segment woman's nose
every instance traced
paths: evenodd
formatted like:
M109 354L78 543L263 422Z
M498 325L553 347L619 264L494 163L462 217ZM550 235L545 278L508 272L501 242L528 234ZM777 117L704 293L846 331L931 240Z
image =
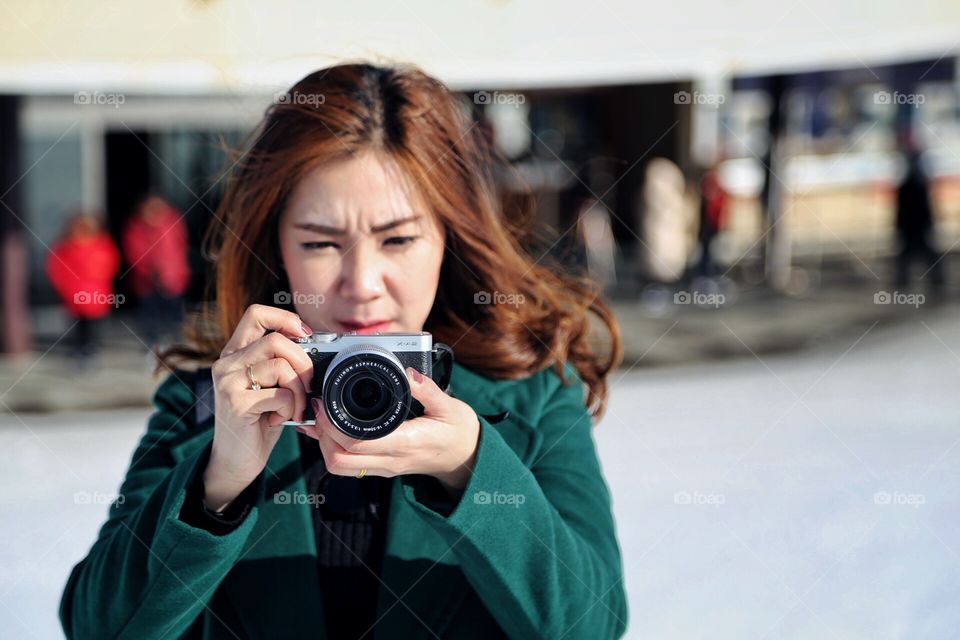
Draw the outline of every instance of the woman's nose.
M381 262L374 252L370 252L358 243L344 258L341 276L341 295L345 298L358 302L366 302L377 298L384 293L384 282Z

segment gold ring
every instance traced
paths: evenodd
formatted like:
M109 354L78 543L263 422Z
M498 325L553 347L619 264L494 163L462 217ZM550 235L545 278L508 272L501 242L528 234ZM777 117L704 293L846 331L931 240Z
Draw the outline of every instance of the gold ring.
M253 372L252 365L249 365L246 370L246 373L251 385L251 389L258 392L262 388L260 384L254 377Z
M364 468L363 467L360 471L360 473L356 476L359 480L359 478L363 478L366 474L367 470Z

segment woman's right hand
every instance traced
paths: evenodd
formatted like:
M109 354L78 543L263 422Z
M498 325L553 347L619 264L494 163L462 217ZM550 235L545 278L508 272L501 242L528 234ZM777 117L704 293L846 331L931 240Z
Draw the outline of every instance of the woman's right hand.
M204 502L208 509L221 512L262 472L271 453L282 432L281 422L288 420L302 421L313 372L312 359L289 338L309 336L312 332L295 313L277 308L256 304L248 307L218 359L211 367L215 396L215 425L211 454L203 477L205 493ZM247 367L262 389L253 391Z

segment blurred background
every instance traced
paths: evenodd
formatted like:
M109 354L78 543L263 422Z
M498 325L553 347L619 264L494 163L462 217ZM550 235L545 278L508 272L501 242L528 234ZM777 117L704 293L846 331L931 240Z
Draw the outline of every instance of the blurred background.
M40 1L0 3L0 456L0 636L61 638L55 609L68 571L86 552L109 509L150 410L152 347L178 340L178 319L204 298L211 266L199 250L232 164L225 150L239 145L279 94L310 71L341 61L414 62L450 85L522 178L502 184L506 199L525 184L534 190L543 235L534 257L592 276L603 286L625 333L626 361L613 377L612 405L595 434L614 499L630 599L630 637L949 638L960 628L960 500L960 407L956 401L960 358L960 5L942 0L864 5L850 1L804 0L783 3L683 1L660 6L605 0L588 5L490 0L444 5L417 0L347 4L197 0L168 3Z

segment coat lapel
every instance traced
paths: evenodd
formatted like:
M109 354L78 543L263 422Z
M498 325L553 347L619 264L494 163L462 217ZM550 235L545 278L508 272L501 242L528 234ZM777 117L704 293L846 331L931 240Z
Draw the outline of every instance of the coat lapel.
M428 522L415 511L404 496L399 479L395 479L392 490L385 556L381 578L384 584L378 599L378 621L376 638L431 638L444 635L445 628L471 590L452 548ZM520 457L527 460L532 453L534 431L523 417L518 415L509 406L510 398L495 392L495 383L455 363L449 393L470 405L479 415L493 416L510 411L509 415L493 425Z
M306 496L307 489L302 471L298 434L292 429L285 429L269 458L265 479L266 485L264 503L260 505L259 518L247 541L239 561L227 576L224 585L246 628L246 637L302 638L306 629L326 629L318 573L314 531L309 503L297 500L295 496Z

